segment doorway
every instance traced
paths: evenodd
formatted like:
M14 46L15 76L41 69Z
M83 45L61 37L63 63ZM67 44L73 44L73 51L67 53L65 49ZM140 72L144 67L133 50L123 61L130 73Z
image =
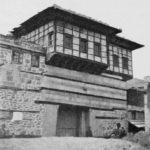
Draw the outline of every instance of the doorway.
M85 131L86 133L86 124L87 120L86 118L88 117L82 117L84 112L87 112L87 109L80 107L69 105L60 105L59 109L58 110L57 126L56 135L59 136L81 136L82 132L83 134L83 130L85 130L84 133ZM85 127L83 127L84 125Z

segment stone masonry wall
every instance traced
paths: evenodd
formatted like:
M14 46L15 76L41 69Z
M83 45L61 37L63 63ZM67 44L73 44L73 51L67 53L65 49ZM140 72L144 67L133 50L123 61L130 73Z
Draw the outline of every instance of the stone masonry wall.
M42 130L41 124L43 108L44 108L42 104L38 104L35 102L41 99L40 88L42 78L41 74L44 70L45 66L45 57L39 53L39 67L31 67L31 51L33 52L35 51L25 50L23 46L19 48L17 44L15 48L14 40L7 39L6 40L4 36L0 38L0 75L1 73L0 80L0 136L37 136L41 136ZM23 54L23 64L14 64L12 60L12 52L16 49L22 51L22 47L24 49ZM36 51L38 47L34 48L33 44L27 43L21 41L20 44L27 44L27 46Z
M115 128L116 130L116 124L119 123L121 124L121 127L125 127L124 128L127 132L127 126L128 126L126 118L127 112L124 110L116 110L112 111L102 110L98 110L90 109L90 125L94 136L99 137L106 137L110 135Z
M5 125L6 136L10 136L14 135L16 136L20 135L25 136L40 136L41 134L41 121L42 105L38 104L35 103L35 101L40 99L40 94L37 92L28 91L20 90L19 91L11 89L0 89L0 107L1 105L0 112L0 117L1 121L0 122L0 126ZM13 117L15 116L13 116L15 112L18 112L22 114L22 119L16 120L18 119Z
M4 48L1 48L0 46L0 64L4 64L12 62L11 61L11 59L12 51L8 49Z

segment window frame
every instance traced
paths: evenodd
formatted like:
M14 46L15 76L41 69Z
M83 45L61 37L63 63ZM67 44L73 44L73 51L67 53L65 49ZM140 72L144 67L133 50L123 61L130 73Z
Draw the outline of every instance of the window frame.
M94 56L96 56L101 57L101 43L94 42ZM96 52L96 46L98 46L98 50Z
M131 114L131 116L132 120L136 120L136 115L137 117L136 111L132 111Z
M80 53L88 53L88 40L86 39L80 38L80 40L79 49ZM81 46L82 41L84 44L84 49L82 48L83 46L82 44Z
M31 67L37 67L38 69L39 65L40 56L36 54L31 54ZM38 58L38 61L37 62L39 63L35 64L35 61L33 61L34 56L36 58Z
M17 64L22 64L23 62L23 52L21 52L18 50L12 50L12 63ZM14 55L17 54L18 54L18 56ZM16 58L15 59L15 57L16 57ZM17 60L17 61L16 62L16 60Z
M52 46L53 44L53 38L54 32L52 31L48 33L48 46Z
M115 54L113 54L113 66L115 67L119 67L119 56Z
M126 57L122 57L122 68L128 70L129 68L129 59Z
M64 37L64 43L63 41L64 45L64 48L69 49L73 49L73 36L69 34L66 34L65 32Z

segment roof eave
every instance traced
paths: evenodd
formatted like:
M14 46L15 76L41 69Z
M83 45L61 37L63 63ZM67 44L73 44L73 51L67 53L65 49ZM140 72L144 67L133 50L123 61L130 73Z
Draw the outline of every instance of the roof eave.
M70 21L70 23L76 23L81 24L81 26L93 29L93 30L101 32L106 35L113 35L122 32L122 30L120 29L115 28L110 26L106 24L95 20L89 17L85 17L84 15L80 15L76 13L71 12L73 11L68 11L64 9L62 9L58 7L48 7L48 8L42 11L25 21L26 22L21 23L20 27L16 28L13 29L12 33L15 35L22 35L30 31L29 27L32 25L32 28L38 28L41 24L42 26L43 21L43 19L45 23L51 20L58 19L64 19L64 21ZM41 20L41 21L38 20L42 19Z
M123 37L116 36L112 36L108 38L108 41L113 44L115 44L119 46L132 51L140 48L144 47L144 45L137 43L128 39L123 38Z

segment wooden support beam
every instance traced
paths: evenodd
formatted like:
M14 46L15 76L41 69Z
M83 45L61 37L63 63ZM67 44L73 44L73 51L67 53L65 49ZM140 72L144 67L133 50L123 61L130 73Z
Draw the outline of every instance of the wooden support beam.
M96 69L97 65L95 64L93 64L92 69L91 67L90 73L96 74Z
M81 63L78 68L79 70L84 71L84 68L87 64L87 62L83 61L81 61Z
M66 69L74 70L82 72L87 72L93 74L97 74L97 75L101 74L101 73L107 66L105 64L96 62L92 61L94 62L84 59L80 58L67 55L63 54L55 53L50 59L48 62L48 64L63 68L68 68Z
M79 62L81 63L78 63L78 66L76 68L77 71L81 71L81 68L83 64L83 61L80 60Z
M74 66L76 65L77 61L78 60L72 59L72 60L70 64L69 69L74 70Z
M63 57L60 57L56 56L54 62L55 60L55 66L59 66L58 67L60 66L60 62L62 58Z
M64 61L63 57L60 57L58 66L64 68L62 67L63 65Z
M100 74L102 71L102 67L101 69L100 65L96 65L95 70L95 74Z
M69 60L67 68L72 70L73 68L74 59L70 58L69 59Z
M85 72L90 72L91 69L93 65L92 63L88 63L85 67L85 69L84 67Z
M73 67L73 70L77 70L77 67L80 63L80 61L76 60L75 59L72 67Z
M67 60L64 56L62 59L61 67L66 68L68 62L68 58Z

